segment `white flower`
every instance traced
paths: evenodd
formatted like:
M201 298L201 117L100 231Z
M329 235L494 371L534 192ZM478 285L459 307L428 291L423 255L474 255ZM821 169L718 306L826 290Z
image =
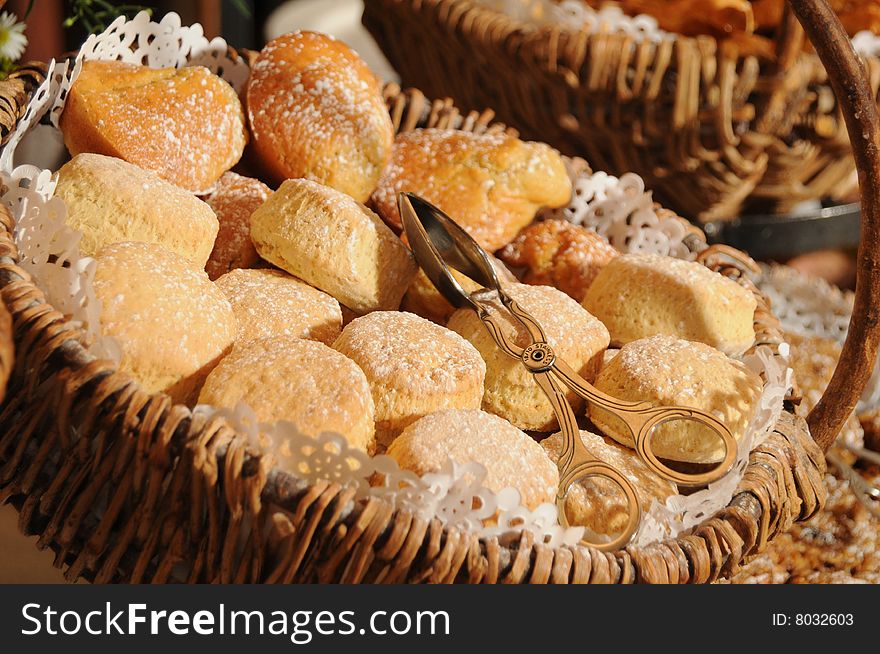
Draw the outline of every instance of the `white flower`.
M24 34L25 27L25 23L19 23L14 15L4 11L0 15L0 58L5 58L16 62L22 55L28 42L27 38Z

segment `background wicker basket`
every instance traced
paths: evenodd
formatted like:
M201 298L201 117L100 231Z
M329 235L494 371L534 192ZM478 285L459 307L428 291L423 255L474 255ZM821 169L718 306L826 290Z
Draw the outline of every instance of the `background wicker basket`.
M546 141L566 153L584 156L594 168L618 175L632 170L642 176L661 202L685 216L705 222L734 218L746 205L757 211L785 211L803 200L844 195L856 188L849 141L825 72L817 56L803 52L803 31L788 12L776 35L776 56L770 60L740 56L734 47L721 47L713 37L680 37L657 44L638 42L623 34L588 34L560 26L535 27L468 0L366 0L363 20L406 85L416 86L434 97L451 96L464 110L493 106L501 120L517 126L525 137ZM868 59L870 85L875 96L880 86L880 60Z
M149 395L105 361L96 360L85 351L83 333L48 303L25 272L15 265L17 258L8 211L0 208L0 292L14 317L17 363L0 417L0 501L10 501L19 511L22 531L39 536L39 545L53 548L68 577L99 581L344 582L437 582L628 583L637 582L703 583L727 575L795 521L812 516L823 500L824 448L828 447L857 399L877 352L877 278L878 263L868 248L863 249L853 324L831 388L836 394L809 416L815 442L788 405L769 440L752 452L746 473L729 505L688 534L661 543L609 553L581 547L548 547L525 532L511 539L484 539L396 509L378 498L353 502L353 491L329 482L305 483L270 466L219 418L206 419L160 395ZM384 91L396 129L435 126L478 131L506 129L491 122L492 112L461 114L447 101L428 102L421 93L390 86ZM865 177L865 231L877 243L878 153L859 141L859 168L875 172ZM848 78L860 93L846 110L866 135L876 133L878 118L863 81L850 69ZM688 240L703 261L757 293L748 278L695 235ZM779 344L781 332L760 295L756 321L759 344Z

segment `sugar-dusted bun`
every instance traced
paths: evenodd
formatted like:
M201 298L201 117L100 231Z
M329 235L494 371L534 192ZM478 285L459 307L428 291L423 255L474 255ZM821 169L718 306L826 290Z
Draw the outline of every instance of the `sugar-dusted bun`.
M742 438L759 401L763 387L760 377L741 362L731 359L711 346L661 335L630 342L601 370L594 384L597 389L618 399L632 401L648 401L655 405L693 407L712 414L727 426L738 441ZM661 458L692 463L709 463L721 460L724 453L722 441L706 427L693 421L676 420L656 427L652 440L654 452ZM618 418L595 405L589 407L589 417L602 432L629 447L633 446L631 434Z
M589 287L601 269L619 254L602 236L586 228L556 218L530 224L510 243L499 252L498 257L513 269L526 268L521 280L528 284L553 286L579 302L583 300Z
M487 370L482 409L505 418L521 430L553 431L558 425L552 406L521 361L511 358L499 348L483 323L474 312L468 309L462 309L455 312L449 320L448 327L460 334L475 346L486 362ZM512 284L505 287L509 295L543 327L549 343L557 356L588 381L593 379L609 342L609 336L605 327L574 300L552 287ZM507 335L520 343L528 342L527 332L507 311L492 312L499 319ZM583 400L573 393L567 393L568 400L577 411L583 407Z
M133 241L158 244L188 259L202 269L211 252L218 229L218 221L210 207L190 193L159 178L156 174L116 158L95 154L79 154L59 169L55 194L63 199L67 210L67 224L83 234L78 246L81 254L91 257L110 244Z
M120 369L138 381L147 392L166 392L177 402L190 403L194 400L206 376L233 345L236 329L235 317L229 303L204 272L182 257L156 244L127 242L110 245L97 254L94 291L101 304L100 320L102 333L117 340L122 350Z
M350 445L371 453L374 448L373 404L367 379L355 363L322 343L286 336L274 336L246 342L236 347L208 376L199 398L199 403L232 408L242 400L253 410L260 422L272 424L282 420L292 422L304 435L317 436L324 432L340 433Z
M407 426L424 415L445 408L479 408L486 368L478 353L469 343L453 332L412 314L401 312L374 312L354 320L345 327L333 347L359 365L369 381L376 410L376 435L379 446L385 448Z
M416 265L408 249L372 211L336 190L308 180L292 179L286 181L251 217L251 236L260 256L291 274L328 293L356 312L397 309L404 293L416 271Z
M559 482L558 468L534 440L502 418L476 409L447 409L428 414L408 426L392 443L386 454L396 460L399 466L420 475L439 471L449 459L459 464L474 462L482 465L488 472L483 484L495 493L511 486L519 491L523 505L533 510L542 503L553 502Z
M273 191L259 180L242 176L232 172L226 172L220 179L214 190L205 199L216 215L219 222L219 230L211 253L205 268L209 276L213 280L234 269L254 267L258 262L259 257L250 237L250 216L269 196Z
M624 495L617 485L607 480L591 477L573 485L570 489L566 501L566 514L570 524L586 527L597 534L615 535L623 530L627 522L627 503ZM634 451L586 430L580 430L580 436L583 444L594 457L610 465L632 482L643 511L648 511L653 500L664 503L667 498L677 493L676 486L655 473L642 462ZM563 437L560 431L540 442L553 463L557 463L562 452Z
M570 200L572 189L561 155L545 144L521 141L513 136L501 134L476 134L459 130L417 129L401 135L396 140L389 165L385 170L373 196L373 202L386 222L400 230L401 220L397 205L397 194L401 191L416 193L446 212L487 250L494 251L509 243L522 228L533 220L538 209L543 206L560 207Z
M753 323L757 300L746 288L698 263L655 254L632 253L617 257L605 266L592 283L583 302L584 306L607 326L614 344L619 345L657 334L662 334L705 343L733 356L741 355L754 344L755 335Z
M66 145L72 155L89 152L118 157L159 174L163 179L194 192L205 192L241 158L247 138L243 109L236 93L230 85L203 67L154 69L116 61L85 61L79 76L70 89L60 123Z
M307 178L332 187L363 203L368 199L390 155L394 132L378 81L358 55L343 43L327 35L304 31L286 34L271 41L263 49L253 67L247 89L247 106L255 153L269 176L278 183L288 178Z
M455 309L442 295L420 267L405 294L401 306L403 310L413 313L445 326L450 316L454 313ZM517 280L501 261L489 255L491 261L499 279L503 283L513 283ZM478 284L458 271L451 269L453 275L467 292L471 293L481 288Z
M218 278L215 283L231 303L238 326L236 343L272 336L292 336L332 344L340 334L342 317L339 303L332 297L281 271L269 269L236 269Z

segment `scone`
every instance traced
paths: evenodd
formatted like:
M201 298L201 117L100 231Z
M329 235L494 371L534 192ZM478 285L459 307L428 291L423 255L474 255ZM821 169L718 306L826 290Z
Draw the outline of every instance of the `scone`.
M321 343L288 336L275 336L244 343L236 347L209 375L199 397L199 403L222 407L233 408L242 400L253 410L260 422L272 424L282 420L292 422L304 435L317 436L324 432L333 432L344 436L350 445L371 453L374 446L373 427L373 405L368 384L363 372L349 359Z
M253 66L247 88L248 119L253 137L253 149L268 176L277 183L290 178L307 178L336 189L360 202L368 199L390 155L394 132L378 81L358 55L343 43L327 35L304 31L286 34L271 41L262 50Z
M247 139L243 109L236 93L229 84L203 67L153 69L123 61L84 61L81 72L69 91L60 124L66 146L72 155L88 152L118 157L145 169L154 171L165 180L194 192L205 192L240 159Z
M753 319L757 303L753 294L735 282L697 263L654 254L631 253L616 257L603 268L591 285L583 302L584 306L608 327L613 345L621 345L646 337L661 334L704 343L733 356L740 356L755 343Z
M148 393L165 392L177 402L189 404L194 400L206 376L232 347L236 330L235 318L230 304L202 270L195 268L188 260L156 244L126 242L110 245L97 254L93 289L101 305L100 320L102 333L115 339L121 347L122 355L119 369L134 378Z
M455 311L447 326L461 335L473 344L486 362L487 372L482 406L484 410L505 418L521 430L551 431L557 428L558 424L551 404L521 361L511 358L499 348L478 316L468 308ZM609 342L608 332L601 323L567 295L551 287L512 284L505 287L506 292L541 324L557 356L588 381L593 379ZM521 344L528 343L526 331L505 311L500 313L493 311L502 323L507 334ZM577 412L583 409L583 400L573 393L567 393L568 400Z
M250 268L258 264L259 257L250 237L250 216L272 193L271 189L259 180L242 176L232 172L227 172L220 179L213 192L206 197L205 201L213 210L219 222L219 230L211 253L205 268L212 281L233 269Z
M523 227L532 222L540 207L559 207L569 202L573 189L560 154L545 144L522 141L512 136L501 134L477 134L458 130L418 129L397 136L391 159L380 180L372 200L383 219L399 231L402 225L397 205L397 192L413 192L440 208L465 229L484 249L493 252L510 242Z
M190 193L161 179L155 174L117 158L88 153L75 156L60 169L55 194L63 199L67 210L66 224L82 233L78 248L83 256L93 256L105 247L114 243L135 241L158 244L188 259L200 268L204 268L213 247L218 231L218 221L210 207Z
M345 327L333 347L354 361L365 373L370 385L375 406L376 435L379 446L384 449L407 426L424 415L446 408L477 409L480 405L486 368L478 352L466 341L456 334L427 320L406 312L374 312L354 320Z
M589 287L601 269L619 254L602 236L587 228L556 218L530 224L510 243L498 252L498 257L514 270L524 269L520 279L527 284L553 286L579 302L583 300Z
M410 425L393 441L386 454L396 460L399 466L420 475L439 471L448 459L460 464L475 462L486 468L487 474L483 482L486 488L496 492L509 487L519 491L523 505L533 510L541 504L554 502L559 480L558 468L534 440L502 418L474 409L446 409L426 415Z
M341 332L342 315L339 303L332 297L281 271L269 269L236 269L222 276L214 282L230 302L238 325L236 343L273 336L292 336L332 344Z
M705 344L659 335L628 343L623 346L617 356L601 369L594 384L597 389L618 399L630 401L648 401L657 406L683 406L699 409L713 415L728 427L738 442L742 438L758 404L763 387L760 377L744 364ZM654 451L659 458L691 463L713 463L721 460L725 454L722 440L706 427L693 421L676 420L656 427L652 442ZM630 432L618 418L594 404L589 406L589 418L606 435L629 447L635 446Z
M566 501L566 513L569 523L574 526L584 526L596 534L616 535L624 529L628 519L626 498L616 484L606 480L589 477L571 486ZM619 445L586 430L580 430L580 436L583 444L592 455L616 469L633 484L643 513L649 511L653 499L663 504L667 498L678 493L675 484L662 478L647 467L633 450ZM563 436L558 432L540 442L553 463L557 463L562 452Z
M397 309L405 291L416 272L416 265L409 250L373 212L336 190L305 179L286 180L251 217L251 237L260 256L282 269L331 295L343 304L358 313L379 310Z
M402 310L410 312L445 326L450 316L454 313L455 309L440 293L420 267L405 294L401 306ZM516 279L505 266L502 262L489 255L497 276L502 283L515 283ZM450 268L451 272L467 293L471 293L481 288L478 284L455 269Z

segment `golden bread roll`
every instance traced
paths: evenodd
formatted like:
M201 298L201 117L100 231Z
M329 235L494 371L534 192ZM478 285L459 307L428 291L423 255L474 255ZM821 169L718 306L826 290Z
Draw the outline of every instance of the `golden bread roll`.
M285 34L268 43L263 49L253 67L247 89L248 118L253 138L253 149L266 172L276 183L291 178L306 178L330 186L362 203L368 199L390 155L394 132L378 81L358 55L343 43L327 35L304 31Z
M66 146L72 155L89 152L118 157L143 168L154 171L165 180L194 192L207 192L223 173L236 164L242 155L247 138L243 109L236 93L229 84L203 67L154 69L117 61L85 61L79 76L70 89L60 123Z
M322 343L288 336L275 336L267 338L248 341L236 347L208 376L199 398L199 403L222 407L233 408L242 400L253 410L260 422L272 424L281 420L291 422L305 435L316 437L325 431L341 434L350 445L372 454L374 447L373 404L367 379L355 363Z
M612 481L596 478L588 478L571 486L566 501L566 514L571 525L584 526L596 534L616 535L626 527L628 505L622 491ZM633 483L642 510L647 513L654 499L663 504L667 498L678 493L675 484L664 479L647 467L633 450L614 443L586 430L580 430L580 436L583 444L592 455L616 469ZM557 463L562 452L563 436L558 432L540 442L553 463Z
M655 405L692 407L707 412L725 424L738 442L742 438L759 402L763 388L762 379L744 364L707 345L663 335L659 335L624 344L617 356L601 369L594 384L597 389L618 399L629 401L648 401ZM652 437L653 449L659 458L692 463L710 463L720 461L725 453L721 439L703 425L690 420L676 420L657 426ZM626 426L616 417L595 405L589 405L589 418L606 435L629 447L633 447L632 437Z
M402 310L407 311L428 319L438 324L445 325L455 309L440 293L420 267L405 294L401 306ZM499 279L503 283L513 283L517 280L502 262L489 255L491 261ZM471 293L481 288L478 284L455 269L449 269L467 293Z
M474 345L486 362L487 371L482 408L506 419L522 430L549 431L559 427L551 404L521 361L511 358L499 348L478 316L468 308L455 311L447 325ZM556 356L589 381L593 379L602 359L602 354L609 344L608 330L600 322L567 295L551 287L512 284L504 287L508 294L541 325ZM493 313L500 321L507 335L520 344L529 342L524 328L506 311ZM568 400L577 412L583 409L583 400L573 393L567 393Z
M405 312L373 312L354 320L345 327L333 347L354 361L365 373L370 385L375 406L376 436L379 446L384 449L407 426L424 415L445 408L479 408L486 368L477 351L458 335L423 318Z
M219 222L219 230L211 253L205 268L209 276L213 280L234 269L255 267L259 261L259 257L250 237L250 216L272 193L270 188L258 180L242 176L232 172L226 172L220 179L214 190L204 199L214 212Z
M710 345L732 356L741 355L754 344L755 336L753 321L757 303L753 294L735 282L697 263L655 254L631 253L614 258L602 269L589 288L582 305L607 326L613 344L620 345L658 334L673 336Z
M460 225L485 249L493 252L510 242L523 227L532 222L539 208L564 206L571 199L572 185L561 156L553 149L542 143L524 142L515 137L502 134L476 134L458 130L418 129L399 135L395 143L390 163L384 171L372 200L383 219L399 231L402 225L397 205L397 194L402 191L416 193L441 209Z
M590 285L603 267L620 254L602 236L587 228L556 218L532 224L523 229L518 236L498 253L499 258L513 269L526 268L521 280L528 284L553 286L579 302L583 300Z
M290 336L332 344L341 332L342 315L339 303L332 297L281 271L269 269L236 269L218 278L215 283L230 302L238 325L236 340L237 345L245 341L273 336Z
M404 293L416 271L416 265L409 250L373 212L344 194L326 186L304 179L286 180L251 217L251 237L260 256L291 274L328 293L355 312L397 309Z
M204 272L182 257L156 244L128 242L109 245L97 254L94 291L101 304L100 320L102 333L115 339L121 347L122 355L119 369L135 378L148 393L165 392L175 401L189 404L195 399L206 376L232 347L236 331L235 318L230 304Z
M487 474L482 485L495 492L510 487L519 491L523 505L533 510L543 503L554 502L559 480L558 468L534 440L502 418L476 409L447 409L428 414L408 426L391 444L386 455L396 460L399 466L420 476L429 473L439 472L448 459L460 464L475 462L486 468Z
M93 256L108 245L123 242L142 242L158 244L188 259L200 268L204 268L213 247L218 230L218 220L209 206L190 193L159 178L156 174L116 158L87 153L76 156L60 168L55 194L63 199L67 210L66 224L83 234L79 244L80 254Z

